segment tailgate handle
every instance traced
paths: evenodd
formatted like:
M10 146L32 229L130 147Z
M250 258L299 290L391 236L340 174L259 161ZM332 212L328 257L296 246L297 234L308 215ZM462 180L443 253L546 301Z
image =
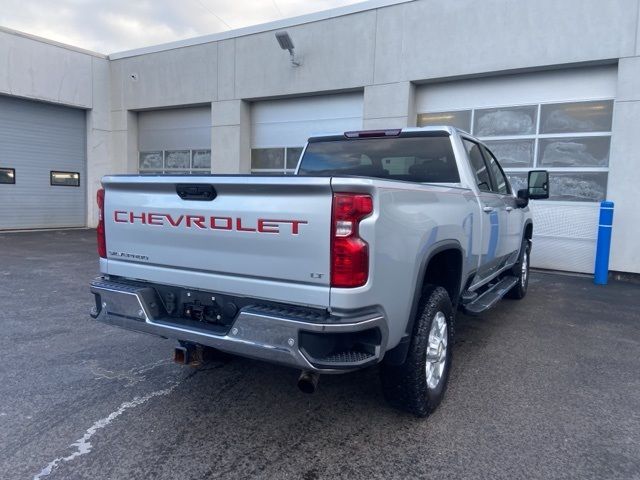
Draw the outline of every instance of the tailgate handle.
M176 191L179 197L184 200L188 200L211 201L216 198L216 191L212 185L194 184L176 184Z

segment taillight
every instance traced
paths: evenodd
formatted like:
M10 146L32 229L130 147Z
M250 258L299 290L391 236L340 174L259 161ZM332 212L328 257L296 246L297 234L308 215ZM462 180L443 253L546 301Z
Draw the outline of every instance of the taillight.
M99 219L97 229L97 248L99 256L106 259L106 239L105 235L104 212L104 202L105 194L104 189L99 189L96 196L99 213Z
M367 282L369 258L368 244L359 237L359 224L361 220L373 212L373 204L372 197L366 194L344 193L334 193L332 213L331 264L331 287L351 288L362 286Z

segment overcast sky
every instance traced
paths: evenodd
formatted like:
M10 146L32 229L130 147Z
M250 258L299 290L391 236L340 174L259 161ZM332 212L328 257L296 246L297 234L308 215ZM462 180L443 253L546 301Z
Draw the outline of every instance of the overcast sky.
M355 3L362 0L1 0L0 15L0 25L105 54L253 25Z

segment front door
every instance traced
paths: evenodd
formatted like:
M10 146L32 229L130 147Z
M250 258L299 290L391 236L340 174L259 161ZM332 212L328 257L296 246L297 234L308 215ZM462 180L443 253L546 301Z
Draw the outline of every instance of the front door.
M523 232L522 229L522 210L516 207L516 198L511 190L510 185L494 154L483 145L482 150L486 162L489 168L489 173L492 180L493 187L493 191L500 196L505 208L504 239L503 237L505 259L507 263L515 263L521 246Z

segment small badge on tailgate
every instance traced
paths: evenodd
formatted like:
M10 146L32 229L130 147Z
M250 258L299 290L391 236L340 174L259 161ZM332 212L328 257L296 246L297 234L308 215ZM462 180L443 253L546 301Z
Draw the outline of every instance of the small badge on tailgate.
M108 251L109 258L110 257L115 257L131 259L144 261L148 261L149 257L145 255L134 254L126 252L110 251Z

